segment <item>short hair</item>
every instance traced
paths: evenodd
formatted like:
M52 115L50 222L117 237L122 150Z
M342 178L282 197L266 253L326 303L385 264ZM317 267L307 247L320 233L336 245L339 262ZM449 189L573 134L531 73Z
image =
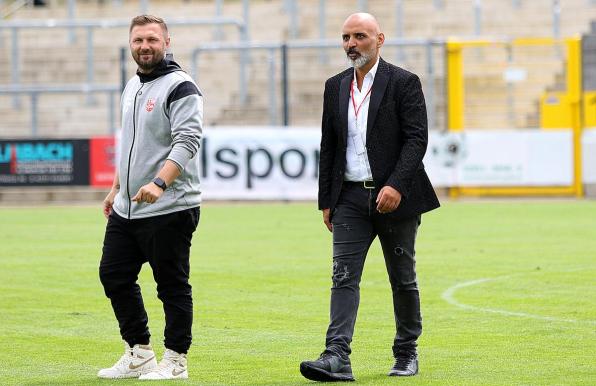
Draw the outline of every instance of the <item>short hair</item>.
M168 35L168 30L167 26L165 22L162 18L156 16L150 15L140 15L133 18L131 22L129 30L129 35L135 26L141 26L154 23L160 25L166 39Z

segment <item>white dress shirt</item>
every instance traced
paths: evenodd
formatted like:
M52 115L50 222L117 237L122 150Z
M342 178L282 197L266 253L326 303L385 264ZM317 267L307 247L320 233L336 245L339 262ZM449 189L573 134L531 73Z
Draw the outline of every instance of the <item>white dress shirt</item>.
M356 76L356 70L354 70L354 75L349 103L348 114L348 125L346 157L346 168L344 176L344 180L349 181L359 181L372 180L372 175L366 150L367 120L372 87L378 66L378 57L376 63L364 77L361 90L358 90Z

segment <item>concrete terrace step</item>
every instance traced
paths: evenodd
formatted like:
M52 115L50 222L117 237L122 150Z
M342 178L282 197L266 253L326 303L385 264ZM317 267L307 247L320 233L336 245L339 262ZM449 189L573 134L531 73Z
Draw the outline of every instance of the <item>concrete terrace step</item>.
M238 67L240 62L237 54L201 53L199 64L199 84L205 95L207 124L221 124L231 121L256 121L260 124L268 124L268 65L266 52L253 53L248 69L249 104L244 106L239 103ZM327 0L326 35L338 41L337 49L328 49L329 64L320 64L318 49L290 52L290 97L292 122L319 125L324 79L346 68L340 45L339 34L346 15L354 10L355 3L342 0ZM76 29L76 42L70 45L68 29L27 31L21 34L21 79L24 83L43 82L84 82L86 78L86 30ZM403 30L406 37L430 37L473 34L475 0L449 0L439 11L431 0L403 2ZM481 56L466 56L465 66L466 96L472 101L469 106L477 114L500 114L507 117L507 88L501 76L507 65L504 48L484 48ZM483 34L497 36L552 36L551 3L522 1L517 9L509 1L499 2L483 2ZM523 117L536 115L536 100L547 87L560 83L565 60L552 54L552 48L534 47L526 50L514 49L515 66L527 68L528 79L514 88L515 108ZM40 125L42 130L53 130L58 133L86 130L91 133L100 131L107 112L104 95L96 106L56 96L51 98L53 110L46 107L48 103L40 104ZM119 47L127 45L127 27L96 30L93 38L94 76L95 82L118 83L120 79L118 64ZM250 37L258 41L281 41L289 37L289 15L284 11L283 0L251 0L250 17ZM199 45L213 40L214 27L175 27L171 28L174 56L187 70L191 70L190 52ZM211 17L215 15L214 1L163 0L150 2L149 12L169 18L190 17ZM139 1L124 1L120 7L111 1L77 1L76 17L96 19L129 18L139 13ZM561 33L565 36L590 29L589 21L596 18L596 6L587 5L587 0L565 0L561 16ZM304 0L299 3L300 39L318 39L318 0ZM395 11L392 3L385 0L368 0L369 11L377 15L388 37L395 37ZM54 0L49 8L24 8L14 18L67 18L65 2ZM435 82L435 111L445 111L443 53L437 48L433 57L438 77ZM417 73L425 80L426 58L423 50L407 48L404 67ZM30 121L28 112L0 109L3 119L0 123L0 134L12 129L4 125L25 125ZM0 83L10 82L10 47L6 44L0 47ZM224 2L224 16L242 17L242 2ZM238 31L232 27L223 27L225 41L238 42ZM277 100L280 105L280 66L278 61L275 68ZM395 51L388 47L383 50L385 58L395 63ZM134 63L128 58L128 74L133 75ZM10 36L6 31L0 37ZM445 117L436 117L441 123Z

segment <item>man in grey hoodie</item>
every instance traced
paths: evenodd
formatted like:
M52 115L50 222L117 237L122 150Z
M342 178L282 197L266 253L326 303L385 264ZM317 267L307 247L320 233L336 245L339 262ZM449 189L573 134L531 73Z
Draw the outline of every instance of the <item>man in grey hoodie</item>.
M122 95L122 136L120 145L120 158L112 188L103 203L103 212L108 220L99 270L101 282L114 310L125 345L124 355L112 367L100 370L97 376L104 378L173 379L188 378L186 355L191 343L193 310L191 286L189 282L189 258L192 236L199 222L201 197L199 179L198 155L202 133L203 117L203 97L194 81L166 53L171 41L166 25L162 18L142 14L132 19L129 32L130 53L138 65L137 74L129 80ZM157 287L158 297L163 303L166 324L164 345L166 349L162 360L158 365L151 347L148 320L137 279L142 265L149 261Z

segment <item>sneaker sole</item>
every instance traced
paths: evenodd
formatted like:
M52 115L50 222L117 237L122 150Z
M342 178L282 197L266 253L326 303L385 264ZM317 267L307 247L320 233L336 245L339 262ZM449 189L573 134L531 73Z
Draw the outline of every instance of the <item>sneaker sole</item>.
M353 375L349 374L345 374L331 373L321 369L315 368L304 364L300 364L300 370L301 374L306 378L310 380L322 382L332 382L351 381L355 381Z
M97 374L97 377L101 379L125 379L138 378L143 375L148 373L151 372L157 368L157 364L153 366L149 366L138 371L128 373L124 374L120 374L112 376L102 375Z
M140 376L138 379L142 381L147 380L167 380L184 379L188 379L189 377L188 372L186 371L176 376L171 376L163 377L160 375L155 377L155 378L151 377L152 372L147 373Z
M138 378L144 373L139 372L137 375L137 373L127 374L122 374L111 376L102 376L98 374L97 377L101 379L127 379Z
M391 371L386 375L391 376L414 376L418 374L418 371L415 372L411 374L405 374Z
M176 380L181 379L179 380L187 379L189 378L187 374L186 376L182 376L165 378L148 378L142 377L142 376L137 379L140 381L161 381L172 380Z

